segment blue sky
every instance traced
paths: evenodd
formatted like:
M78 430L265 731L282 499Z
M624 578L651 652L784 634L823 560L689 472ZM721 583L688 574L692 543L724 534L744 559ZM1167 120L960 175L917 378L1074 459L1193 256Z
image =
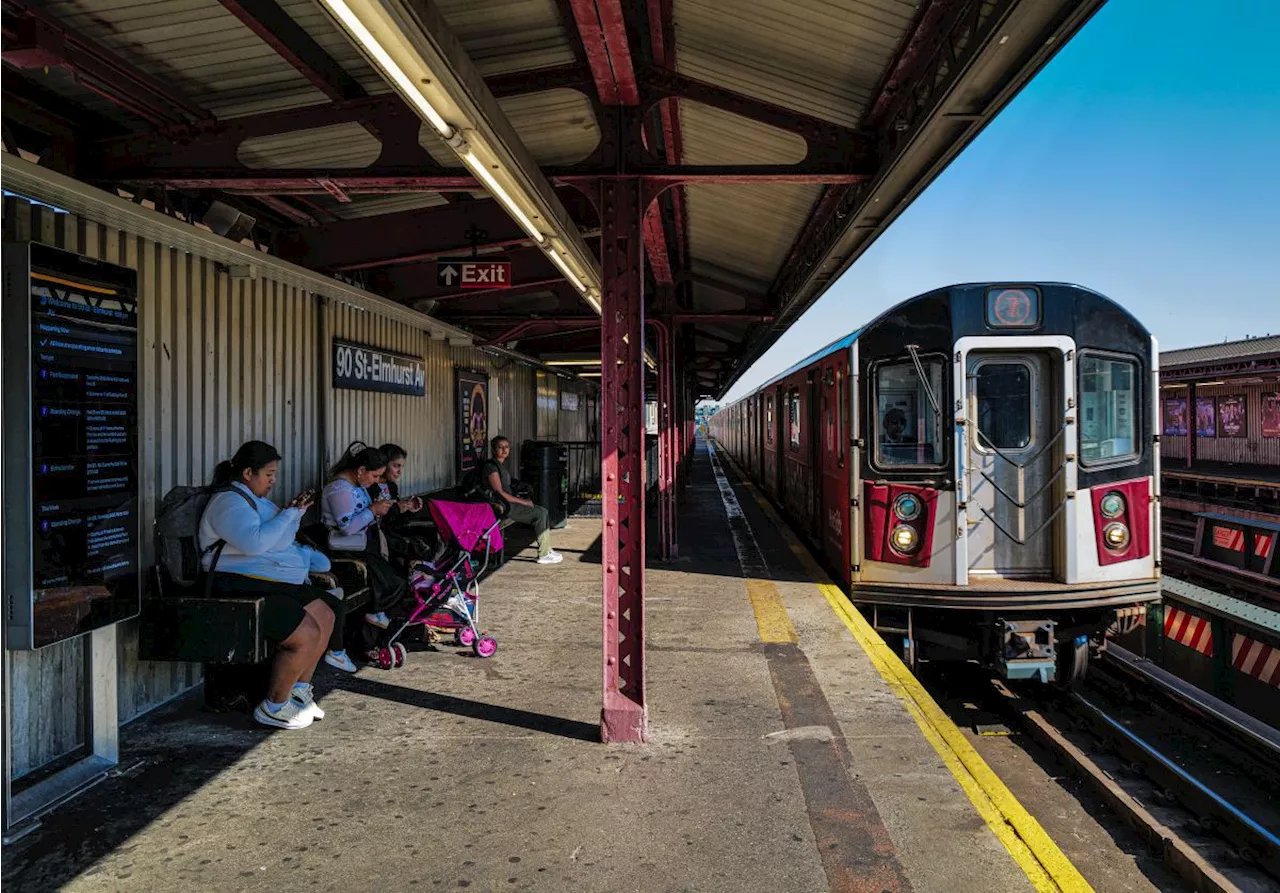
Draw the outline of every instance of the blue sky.
M1110 0L1095 17L823 297L748 371L728 395L735 399L811 352L905 298L953 282L1018 279L1071 281L1093 288L1125 305L1155 333L1164 349L1280 332L1280 78L1275 49L1280 27L1280 3L1275 0Z

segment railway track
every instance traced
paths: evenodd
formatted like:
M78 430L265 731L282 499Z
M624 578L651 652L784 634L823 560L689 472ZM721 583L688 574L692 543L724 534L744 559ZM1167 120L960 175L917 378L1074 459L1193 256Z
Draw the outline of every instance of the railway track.
M1083 689L1065 692L993 682L1001 710L1052 753L1158 852L1191 889L1199 891L1274 891L1280 888L1280 733L1118 648L1099 659Z

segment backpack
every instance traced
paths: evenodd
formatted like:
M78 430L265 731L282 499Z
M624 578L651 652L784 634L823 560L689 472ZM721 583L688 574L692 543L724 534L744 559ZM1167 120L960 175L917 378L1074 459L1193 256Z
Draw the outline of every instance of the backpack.
M492 460L485 459L467 472L458 488L458 494L462 500L469 501L487 499L490 495L488 485L488 473L496 469L496 463Z
M237 488L229 486L178 486L171 489L162 499L155 521L157 561L171 582L180 587L189 589L195 586L203 573L202 559L205 552L214 551L209 572L211 576L225 543L221 538L205 550L200 550L198 538L200 524L204 511L213 496L221 492L237 492L256 512L257 506L249 496Z

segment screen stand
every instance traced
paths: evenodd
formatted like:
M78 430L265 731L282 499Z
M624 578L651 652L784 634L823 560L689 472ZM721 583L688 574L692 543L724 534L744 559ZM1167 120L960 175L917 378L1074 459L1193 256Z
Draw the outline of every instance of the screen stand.
M6 679L4 770L4 823L3 842L7 844L30 833L40 826L38 817L99 783L119 762L119 738L117 670L117 626L113 624L87 633L89 699L86 719L88 727L85 739L90 751L77 761L36 783L17 792L13 790L11 755L8 738L11 707ZM6 677L12 653L5 653Z

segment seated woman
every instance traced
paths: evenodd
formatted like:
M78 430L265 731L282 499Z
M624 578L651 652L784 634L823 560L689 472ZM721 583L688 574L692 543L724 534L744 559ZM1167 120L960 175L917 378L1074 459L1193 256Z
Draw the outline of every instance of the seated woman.
M223 543L211 584L221 594L264 597L261 621L264 635L277 645L266 699L253 711L256 722L285 729L302 729L325 714L314 701L311 682L315 667L341 623L344 603L333 594L308 583L308 573L328 571L330 564L324 555L294 541L300 523L313 497L311 492L299 495L283 511L267 498L275 484L281 457L273 447L259 440L244 443L230 460L218 463L213 485L227 488L211 497L200 520L199 537L203 565L208 571L218 544Z
M538 506L529 499L517 496L511 492L512 486L510 474L505 465L511 450L509 439L500 435L491 439L491 456L481 468L481 480L490 497L500 498L510 505L508 520L533 526L537 538L538 564L560 563L564 558L550 547L549 514L545 507Z
M349 446L343 457L330 472L335 478L325 486L322 498L322 519L329 532L329 549L353 553L368 567L372 611L365 616L366 623L385 630L391 623L387 613L406 595L407 585L404 575L390 563L387 543L379 522L393 507L390 499L373 499L367 490L382 479L387 463L381 452L356 441Z
M378 448L387 462L381 481L370 486L368 492L371 500L385 500L391 502L391 507L379 522L387 541L390 555L402 561L425 560L430 557L430 546L413 529L419 522L417 518L425 506L421 497L400 498L399 485L407 458L407 451L397 444L387 443Z

